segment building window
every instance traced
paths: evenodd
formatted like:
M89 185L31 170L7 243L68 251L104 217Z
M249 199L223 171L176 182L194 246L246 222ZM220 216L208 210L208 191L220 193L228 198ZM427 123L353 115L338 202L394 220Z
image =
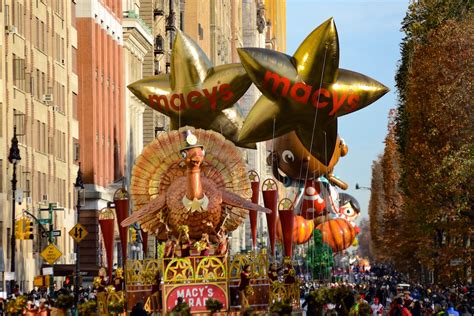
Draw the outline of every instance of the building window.
M77 102L78 96L77 94L73 92L72 95L72 114L74 119L77 119L78 117L78 116L77 109L78 111Z
M21 137L25 135L25 114L15 109L14 110L13 121L13 125L16 126L17 135L20 143L23 143L23 138Z
M71 1L71 23L73 27L76 27L76 5L75 1Z
M77 48L73 47L72 48L72 55L71 53L72 59L72 69L73 73L77 74Z
M65 113L65 86L57 82L56 82L53 89L53 102L54 102L56 106L55 110L61 113Z
M16 27L18 34L23 35L24 35L25 24L25 20L24 16L25 16L24 12L24 8L23 4L19 3L18 0L16 0L12 2L12 22L15 27Z
M199 39L202 40L203 40L203 34L204 32L202 27L200 23L198 23L198 31Z
M65 133L58 130L56 130L55 145L56 148L55 153L56 157L61 160L65 160Z
M73 159L76 164L80 159L80 145L78 139L73 138Z
M40 23L41 24L40 35L41 35L40 42L40 48L43 52L47 52L45 50L46 45L45 44L45 24L42 20Z
M4 176L3 173L3 161L4 160L0 159L0 192L4 192L3 189Z
M157 35L155 39L155 53L162 54L163 54L163 37L161 35Z
M46 153L46 146L47 132L46 125L45 123L41 123L41 146L40 151L44 153Z
M13 55L13 78L14 84L18 89L25 90L25 59L19 58L14 54Z
M64 0L56 0L54 8L56 13L61 17L63 16L64 12Z
M35 32L35 47L39 49L40 47L40 22L38 17L36 17L36 23Z

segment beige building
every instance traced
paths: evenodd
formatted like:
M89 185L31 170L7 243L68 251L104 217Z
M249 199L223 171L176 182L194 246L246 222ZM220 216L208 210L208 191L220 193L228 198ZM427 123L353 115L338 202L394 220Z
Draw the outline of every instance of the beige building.
M141 18L151 29L154 46L152 50L148 51L144 58L143 65L143 77L169 73L170 69L171 54L173 42L176 32L180 28L183 15L182 9L185 7L181 4L185 0L141 0L139 10ZM156 133L163 131L168 130L169 121L167 117L146 106L143 116L143 145L145 146L154 139Z
M268 28L267 27L266 42L266 48L278 51L285 53L286 51L286 0L264 0L265 10L265 15Z
M151 29L139 15L141 11L141 1L123 0L122 8L124 13L122 24L123 30L124 60L124 65L125 71L124 78L125 86L143 78L144 76L144 70L145 56L149 53L153 53L154 40ZM143 151L144 141L143 115L146 110L147 106L142 102L129 90L125 88L125 139L126 143L125 172L125 181L128 185L135 158ZM135 247L129 249L129 254L132 250L141 249L136 244ZM119 244L118 232L116 232L116 240ZM115 262L119 262L116 258ZM114 248L119 250L119 247ZM118 257L116 252L115 257Z
M140 9L140 1L123 0L123 6L124 16L122 21L124 46L125 50L124 55L125 74L124 77L125 85L130 84L144 77L143 72L145 57L147 53L153 51L153 36L150 28L139 15ZM126 100L125 106L126 110L125 121L126 154L125 169L125 174L130 176L134 161L137 156L141 154L143 147L143 114L147 106L142 102L127 89L125 91ZM131 180L127 177L127 181Z
M22 192L22 198L16 204L16 218L21 218L23 210L27 210L37 218L47 218L48 212L39 212L40 202L56 202L63 210L53 212L53 227L62 234L54 240L62 255L56 262L64 264L73 262L74 243L67 233L75 223L74 197L73 192L77 169L76 165L78 132L77 109L78 80L76 63L77 37L75 11L75 1L42 1L6 0L1 3L0 26L0 85L0 138L2 146L0 148L0 228L1 234L0 244L4 259L4 272L11 271L10 263L12 226L12 199L11 192L12 166L7 159L14 127L17 128L21 160L17 165L17 192ZM40 269L44 261L38 254L47 244L47 239L42 237L37 225L35 225L33 240L16 240L15 277L22 291L31 290L34 276L42 273Z

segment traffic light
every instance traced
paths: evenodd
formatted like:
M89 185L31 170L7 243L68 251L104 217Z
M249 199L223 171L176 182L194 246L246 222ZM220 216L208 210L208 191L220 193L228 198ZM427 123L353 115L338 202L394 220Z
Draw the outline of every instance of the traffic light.
M21 218L15 221L15 238L19 240L24 239L24 218Z
M66 287L70 287L73 283L73 276L71 275L67 275L64 282L64 286Z
M132 228L131 229L131 243L136 243L138 239L138 231L136 229Z
M25 219L24 222L25 223L24 228L24 238L22 239L30 240L34 239L33 229L34 231L33 222L29 219Z

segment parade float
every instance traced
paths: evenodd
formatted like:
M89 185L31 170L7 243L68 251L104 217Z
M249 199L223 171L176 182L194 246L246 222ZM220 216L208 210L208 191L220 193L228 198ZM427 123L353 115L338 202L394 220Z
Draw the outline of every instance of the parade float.
M170 118L170 131L159 133L135 161L128 190L120 189L114 198L125 264L125 302L129 311L139 301L146 302L146 310L166 312L188 307L192 313L238 311L249 307L268 311L270 305L286 304L299 309L300 286L293 259L295 245L311 242L314 231L319 231L313 238L326 253L324 260L353 243L356 229L348 220L348 211L340 209L337 188L346 189L347 185L333 174L335 165L347 152L347 146L337 133L337 118L363 108L381 97L389 90L377 81L358 73L339 68L339 50L337 33L333 19L329 19L314 30L302 43L293 56L261 48L239 48L241 64L213 66L199 46L185 34L178 30L171 58L171 73L142 79L128 87L142 101ZM260 175L246 167L240 148L253 148L260 141L272 141L272 150L267 161L275 177L260 181ZM139 229L144 243L152 235L161 243L158 259L127 260L128 227ZM228 234L239 227L248 217L250 221L253 252L230 255ZM262 93L244 121L235 105L253 82ZM265 214L270 248L257 248L257 215L260 211ZM294 190L292 194L280 191L278 182ZM282 254L275 253L277 242L282 243ZM120 301L120 297L109 290L108 296ZM115 219L104 213L103 220Z

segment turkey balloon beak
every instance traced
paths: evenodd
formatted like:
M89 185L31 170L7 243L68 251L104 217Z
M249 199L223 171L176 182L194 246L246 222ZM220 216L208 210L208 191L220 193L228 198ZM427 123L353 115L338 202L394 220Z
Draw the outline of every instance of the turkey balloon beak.
M202 160L200 157L195 156L191 158L191 165L195 167L197 167L201 164Z

